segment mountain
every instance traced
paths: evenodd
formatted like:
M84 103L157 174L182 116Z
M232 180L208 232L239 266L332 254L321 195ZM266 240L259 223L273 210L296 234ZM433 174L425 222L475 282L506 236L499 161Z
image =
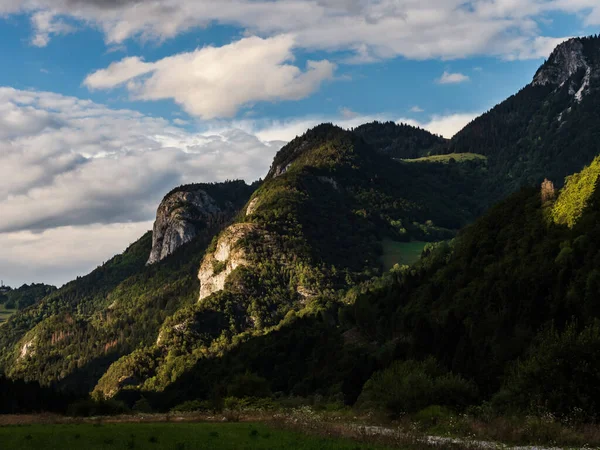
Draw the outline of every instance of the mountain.
M571 39L558 46L536 73L532 82L519 92L469 124L453 138L443 152L454 153L470 152L485 155L488 159L489 177L481 193L484 203L490 205L523 186L539 185L546 177L560 187L566 176L582 169L584 165L589 164L599 152L600 124L600 37Z
M196 235L187 245L178 246L181 242L175 237L168 241L152 237L152 233L148 233L126 250L86 276L78 278L50 294L38 303L12 316L0 332L0 368L10 377L38 381L44 385L54 385L84 394L92 390L98 380L113 361L137 348L155 341L160 325L180 307L195 302L198 296L197 273L204 251L218 231L234 218L236 204L244 204L254 188L238 181L216 184L199 184L180 187L167 195L157 213L156 235L175 236L180 229ZM159 263L147 265L148 260L161 245L167 246L170 256L160 252L163 259ZM202 205L195 200L199 197L206 201L207 209L201 210Z
M410 270L395 271L383 279L360 287L353 306L347 312L348 327L353 326L354 333L376 339L380 346L391 346L395 359L406 360L433 357L453 373L474 381L482 398L492 398L494 406L501 410L514 408L531 412L543 411L564 417L597 417L600 412L599 366L600 348L600 275L597 264L600 259L600 158L596 158L589 167L568 178L562 190L527 188L500 203L466 229L451 243L432 248L420 263Z
M388 156L401 159L414 159L427 156L433 153L437 153L447 145L447 140L440 136L435 135L423 129L406 124L398 124L394 122L381 122L376 121L359 126L352 131L363 138L367 143Z
M196 360L238 340L266 333L293 311L300 312L308 304L381 273L384 242L404 242L414 239L429 241L449 238L477 215L476 205L470 200L485 171L485 163L448 164L395 162L352 133L327 124L313 129L284 147L275 158L271 170L260 185L248 186L241 182L179 187L167 195L159 207L152 235L147 234L127 250L87 276L76 280L43 299L39 304L10 319L0 332L0 365L9 376L87 392L94 389L109 396L124 388L163 389Z
M297 314L361 281L381 272L381 246L385 238L404 240L412 238L436 240L450 236L473 217L469 195L459 191L466 186L462 167L439 164L409 164L393 160L379 152L354 134L326 123L309 131L286 146L278 153L264 181L238 216L236 222L221 232L207 251L199 269L199 302L180 310L165 322L155 343L117 361L99 381L96 391L110 397L122 390L162 391L193 366L242 342L270 333L292 314Z
M153 230L95 271L70 283L10 318L0 329L0 370L12 379L22 379L93 397L121 399L130 406L143 399L162 411L192 399L220 403L225 396L317 396L332 402L385 408L395 414L436 404L460 409L490 399L495 408L530 410L542 407L555 414L600 413L597 383L600 325L596 325L600 236L597 180L600 173L594 136L600 131L600 117L596 113L599 39L575 39L560 46L539 70L533 83L471 124L450 141L404 125L373 123L349 131L324 123L281 148L264 180L249 186L243 182L189 185L173 189L160 204ZM397 255L417 246L424 251L421 260L412 266L401 265ZM393 270L384 274L384 261L392 259ZM502 201L477 220L488 206L502 197Z

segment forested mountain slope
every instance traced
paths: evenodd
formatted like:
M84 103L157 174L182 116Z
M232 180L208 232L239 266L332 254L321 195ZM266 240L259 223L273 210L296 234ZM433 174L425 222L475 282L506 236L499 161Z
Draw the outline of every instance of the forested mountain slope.
M153 342L163 321L180 307L194 302L198 293L197 270L205 250L215 233L230 222L240 205L244 204L254 188L242 182L229 182L221 184L184 186L168 194L163 204L176 197L179 208L159 209L157 222L168 223L167 232L183 229L194 233L194 239L183 247L171 246L159 263L146 265L153 249L152 234L148 233L126 250L86 276L73 281L49 295L37 304L14 315L2 328L0 335L0 367L10 377L37 381L84 393L89 392L112 361L142 345ZM203 212L198 210L198 191L211 198L208 204L210 208ZM225 191L230 191L236 198L237 208ZM179 196L182 191L190 195L186 197Z
M156 343L116 362L99 382L97 390L105 395L113 395L123 388L156 391L162 391L201 360L214 357L233 345L270 332L290 314L299 313L308 305L321 299L334 297L355 284L381 272L381 243L384 238L437 240L453 236L454 231L474 218L476 206L471 200L475 188L483 173L477 164L471 166L472 176L465 176L466 167L460 165L428 164L409 164L393 160L378 152L353 133L325 124L315 128L290 143L278 153L266 178L233 224L216 238L200 266L200 301L175 313L161 329Z
M564 177L580 170L594 158L600 151L600 37L572 39L558 46L536 74L533 81L519 92L469 124L451 140L444 152L453 153L471 152L488 156L489 178L482 193L486 203L490 205L523 186L537 185L545 178L549 178L560 186Z

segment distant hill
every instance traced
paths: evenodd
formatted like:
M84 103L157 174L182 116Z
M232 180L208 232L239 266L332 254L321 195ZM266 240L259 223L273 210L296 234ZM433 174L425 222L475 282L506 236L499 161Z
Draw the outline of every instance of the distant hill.
M352 131L363 138L367 143L371 145L379 151L393 158L410 159L419 158L443 151L448 141L442 137L433 134L423 129L406 124L399 124L392 122L381 122L376 121L359 126Z
M30 285L25 284L17 289L13 289L6 287L0 290L0 304L4 305L7 309L24 309L37 303L45 297L55 291L57 287L43 284L36 284L34 283Z

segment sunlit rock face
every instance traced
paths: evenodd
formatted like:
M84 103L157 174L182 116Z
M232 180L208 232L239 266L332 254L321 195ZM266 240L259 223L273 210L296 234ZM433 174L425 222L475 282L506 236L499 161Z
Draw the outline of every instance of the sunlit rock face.
M176 251L180 247L194 239L201 232L214 227L231 219L237 210L230 203L220 204L204 190L200 190L176 192L166 197L159 206L153 230L153 241L152 250L147 263L149 265L159 262Z

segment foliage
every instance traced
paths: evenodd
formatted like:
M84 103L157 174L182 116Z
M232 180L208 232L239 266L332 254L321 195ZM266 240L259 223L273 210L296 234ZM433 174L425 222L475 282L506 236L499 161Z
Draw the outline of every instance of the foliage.
M357 403L366 408L384 408L394 415L418 411L430 405L446 405L454 407L463 407L469 404L477 397L474 386L459 376L444 371L432 357L422 361L397 361L384 370L376 372L366 383Z
M596 189L598 178L600 175L600 158L595 158L592 163L581 171L566 178L565 185L561 192L552 209L551 215L555 223L566 225L572 228L583 213Z
M10 289L0 294L0 304L4 304L7 309L15 309L19 310L24 309L39 302L39 301L56 290L54 286L34 283L30 285L25 284L17 289Z
M600 407L600 319L582 329L572 322L561 334L554 326L540 333L528 354L514 369L502 393L497 396L497 402L503 402L537 414L550 413L574 420L592 420L599 414Z

